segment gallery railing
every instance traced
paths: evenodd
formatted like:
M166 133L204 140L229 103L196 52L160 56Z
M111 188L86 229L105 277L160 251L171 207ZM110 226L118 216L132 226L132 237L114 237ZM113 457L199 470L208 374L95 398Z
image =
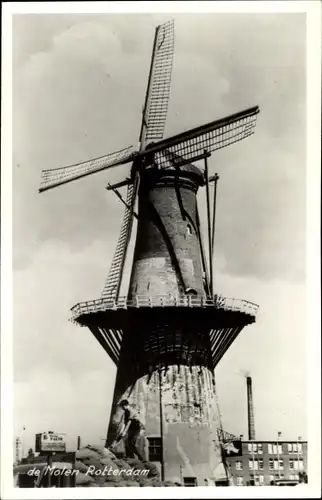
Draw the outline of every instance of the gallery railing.
M81 315L109 310L113 310L145 307L169 307L210 308L221 309L229 311L237 311L255 316L259 306L251 302L241 299L227 298L217 294L214 298L196 297L189 295L174 296L166 295L156 295L154 296L136 296L130 299L126 296L120 297L116 300L104 298L78 303L71 309L73 318L77 317Z

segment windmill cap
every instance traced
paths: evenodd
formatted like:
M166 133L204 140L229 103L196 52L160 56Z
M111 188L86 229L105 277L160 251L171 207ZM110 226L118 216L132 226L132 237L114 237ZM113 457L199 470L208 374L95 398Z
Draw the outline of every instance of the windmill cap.
M152 183L162 181L164 179L172 178L174 180L177 176L181 179L184 179L191 182L197 186L202 186L205 182L203 173L201 169L196 166L192 164L186 164L179 167L169 166L165 168L157 168L151 167L146 169L142 172L141 183L143 184L147 183L149 185Z

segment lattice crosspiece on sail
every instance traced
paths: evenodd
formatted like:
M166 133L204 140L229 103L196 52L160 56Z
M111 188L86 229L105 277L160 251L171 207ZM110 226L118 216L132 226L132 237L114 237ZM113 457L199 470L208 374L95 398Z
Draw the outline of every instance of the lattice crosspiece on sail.
M226 431L220 428L217 431L220 442L225 443L227 443L240 440L240 437L237 437L237 436Z
M42 171L41 185L39 191L41 192L61 185L83 177L115 166L133 161L136 151L133 145L128 147L104 156L89 160L76 164L64 167Z
M145 109L143 118L146 128L143 139L146 143L152 140L159 140L163 138L169 100L174 49L174 22L170 21L157 28L156 38L152 57L150 79L148 86Z
M128 186L126 200L127 207L125 209L120 232L108 277L101 295L101 298L113 300L117 298L122 278L125 258L131 234L133 222L133 213L137 190L138 175L133 182L135 183Z
M154 164L160 168L167 168L182 165L188 162L196 161L204 156L205 150L210 153L223 148L248 137L254 133L254 129L256 125L257 115L260 112L258 106L213 122L161 141L152 145L142 154L146 156L146 163ZM170 154L178 156L178 159L170 158Z

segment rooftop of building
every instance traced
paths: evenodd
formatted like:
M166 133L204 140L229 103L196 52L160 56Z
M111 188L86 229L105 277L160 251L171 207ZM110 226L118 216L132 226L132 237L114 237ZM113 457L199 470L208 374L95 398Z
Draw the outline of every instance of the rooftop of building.
M297 442L303 443L307 443L307 440L301 439L284 439L276 438L276 437L269 440L262 440L258 439L252 440L248 440L242 439L241 442L244 443L289 443L299 443Z

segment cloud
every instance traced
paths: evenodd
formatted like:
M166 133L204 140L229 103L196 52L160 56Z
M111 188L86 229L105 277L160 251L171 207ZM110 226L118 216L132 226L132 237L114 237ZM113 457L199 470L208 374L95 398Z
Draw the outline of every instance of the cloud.
M82 22L72 26L53 38L53 48L63 52L64 58L70 50L72 59L78 53L83 61L87 59L90 61L95 60L104 60L107 54L120 55L122 51L122 44L120 39L115 32L108 30L101 24L94 22Z
M106 363L107 357L94 337L84 328L75 328L74 324L68 321L71 316L70 308L78 302L98 298L102 289L108 273L108 266L112 256L101 243L96 242L84 252L76 254L70 252L67 245L53 241L47 241L35 253L33 263L28 268L14 272L14 353L16 366L15 375L18 380L24 380L31 368L37 366L40 361L46 361L49 366L54 365L56 370L69 368L71 374L80 374L85 370L94 369L99 361ZM71 353L78 354L71 357Z

